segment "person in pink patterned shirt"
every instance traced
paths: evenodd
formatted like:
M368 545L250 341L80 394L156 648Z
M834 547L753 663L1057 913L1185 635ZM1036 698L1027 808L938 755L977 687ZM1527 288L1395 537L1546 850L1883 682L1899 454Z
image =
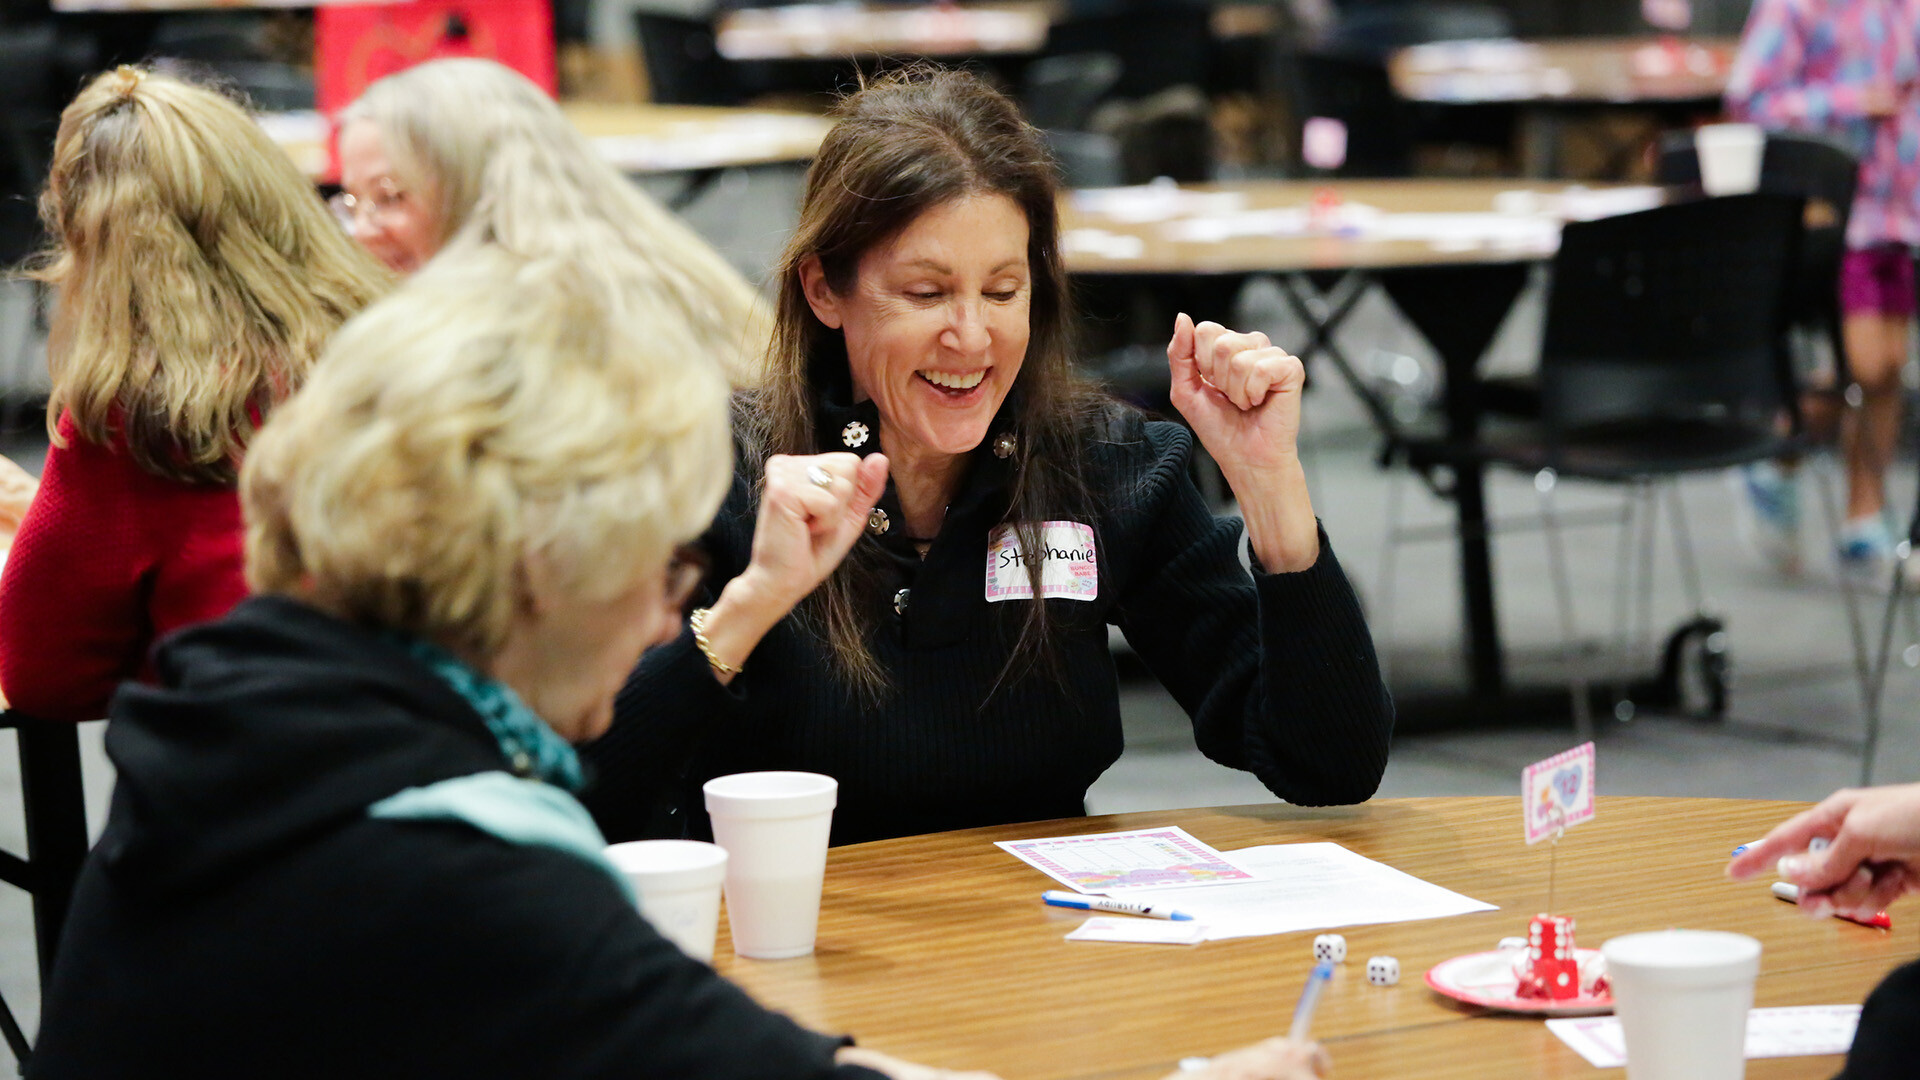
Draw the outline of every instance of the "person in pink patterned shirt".
M1892 552L1891 534L1884 517L1884 476L1900 427L1900 377L1916 303L1912 246L1920 243L1920 0L1755 0L1725 97L1730 115L1769 128L1821 134L1836 139L1860 159L1859 185L1848 225L1840 288L1844 348L1849 373L1860 389L1859 412L1847 426L1844 439L1849 484L1847 516L1838 551L1844 569L1872 572ZM1763 469L1749 473L1749 487L1762 523L1784 542L1797 524L1797 504L1783 474ZM1771 545L1785 562L1798 560L1792 545Z

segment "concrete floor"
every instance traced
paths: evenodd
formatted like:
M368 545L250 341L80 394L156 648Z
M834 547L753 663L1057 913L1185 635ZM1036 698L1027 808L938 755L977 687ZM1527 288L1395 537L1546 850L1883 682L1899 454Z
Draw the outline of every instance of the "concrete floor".
M1815 799L1859 779L1862 713L1851 671L1853 653L1822 530L1810 523L1806 531L1809 571L1802 579L1782 579L1763 568L1736 536L1737 499L1725 476L1709 474L1680 486L1711 608L1727 620L1736 677L1730 713L1719 721L1643 712L1630 722L1599 725L1599 790L1603 793ZM1372 462L1374 440L1353 400L1324 367L1308 400L1303 444L1317 509L1349 574L1376 615L1375 633L1398 693L1459 684L1458 592L1454 545L1447 540L1400 547L1391 632L1382 625L1381 560L1389 499L1399 483L1406 523L1447 525L1451 509L1400 474L1379 471ZM1127 753L1089 794L1089 809L1100 812L1266 801L1271 798L1252 777L1213 765L1196 752L1186 717L1151 680L1130 679L1124 691ZM1570 724L1494 727L1397 737L1380 796L1512 794L1522 765L1574 744ZM1498 603L1515 681L1549 683L1565 676L1541 534L1521 531L1500 537L1495 548ZM764 272L792 219L782 200L794 177L759 174L719 184L687 214L750 274ZM1617 529L1589 526L1568 532L1580 640L1598 643L1610 625ZM29 907L21 895L0 887L0 990L30 1032L38 1020L38 1001ZM1349 353L1368 370L1389 368L1402 355L1432 370L1432 356L1384 299L1369 296L1340 336ZM1875 781L1920 779L1920 673L1896 665L1888 688L1885 731ZM1525 297L1488 359L1491 367L1524 367L1536 337L1540 307L1537 294ZM1671 542L1662 533L1650 621L1658 635L1691 612L1675 576ZM1237 322L1266 329L1283 345L1304 340L1285 316L1272 289L1255 286L1243 299ZM0 847L21 849L16 761L0 732ZM1499 475L1490 486L1495 518L1535 516L1539 503L1530 478ZM98 830L112 776L100 750L101 724L84 731L92 821ZM1557 493L1562 511L1618 508L1619 493L1567 483ZM34 371L37 342L0 339L0 369ZM1904 463L1891 484L1901 521L1912 504L1914 469ZM31 467L44 444L31 433L13 440L11 451ZM725 212L707 201L718 196L767 208L760 215ZM0 293L0 329L19 327L17 301ZM1642 650L1634 666L1651 668L1654 653ZM1816 503L1809 499L1805 517L1817 523ZM1877 629L1881 601L1867 608ZM1583 662L1598 666L1601 657L1590 649Z

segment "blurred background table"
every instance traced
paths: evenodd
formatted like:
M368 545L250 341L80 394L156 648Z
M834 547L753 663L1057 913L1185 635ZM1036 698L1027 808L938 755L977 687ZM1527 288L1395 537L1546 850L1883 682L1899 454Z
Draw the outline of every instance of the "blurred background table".
M1465 108L1508 105L1520 108L1523 169L1531 176L1564 176L1570 140L1577 131L1590 143L1599 176L1630 175L1647 147L1663 130L1716 115L1739 46L1736 37L1682 38L1669 36L1434 42L1398 50L1388 59L1388 74L1395 92L1409 102Z
M686 172L809 161L832 125L826 118L805 114L728 107L570 103L562 106L567 116L614 165L631 174ZM261 119L270 134L313 179L327 181L326 122L317 113L269 114Z
M1679 38L1618 37L1571 39L1437 42L1401 49L1391 56L1388 69L1396 92L1409 100L1441 103L1532 102L1602 102L1619 104L1659 102L1713 103L1723 93L1739 41L1732 38L1683 39Z
M954 57L1031 54L1039 51L1045 43L1057 6L1044 0L1009 0L999 3L944 5L816 4L740 9L720 15L715 26L716 51L728 60L777 60L888 56Z
M1528 919L1547 904L1548 849L1523 844L1516 798L1387 799L1355 807L1310 809L1275 804L1088 817L903 838L830 850L817 951L812 957L772 962L734 958L723 922L716 966L762 1002L820 1030L853 1032L864 1045L940 1067L990 1069L1011 1080L1143 1080L1173 1072L1182 1056L1221 1052L1284 1031L1311 961L1312 931L1173 947L1063 941L1085 914L1044 907L1038 894L1054 882L992 845L996 841L1177 825L1223 851L1261 844L1330 841L1501 909L1427 921L1344 928L1350 949L1316 1016L1314 1035L1328 1044L1340 1076L1418 1080L1622 1076L1621 1070L1595 1071L1533 1019L1488 1014L1437 995L1422 984L1425 970L1449 957L1492 949L1501 937L1524 934ZM1623 933L1674 926L1739 931L1764 943L1757 1006L1858 1003L1888 970L1920 954L1920 942L1897 910L1895 932L1806 917L1770 896L1766 882L1729 883L1721 872L1732 846L1762 834L1804 804L1726 800L1602 797L1596 820L1566 835L1558 853L1556 913L1576 917L1583 948ZM1747 1074L1756 1078L1832 1076L1837 1056L1753 1061ZM1368 985L1363 965L1376 954L1398 957L1403 979L1392 989Z

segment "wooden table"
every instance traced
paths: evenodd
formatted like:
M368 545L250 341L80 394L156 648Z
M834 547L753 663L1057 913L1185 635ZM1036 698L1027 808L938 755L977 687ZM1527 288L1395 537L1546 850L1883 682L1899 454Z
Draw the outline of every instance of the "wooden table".
M1334 1055L1337 1076L1383 1080L1617 1079L1622 1070L1595 1071L1534 1019L1485 1014L1427 990L1422 974L1444 958L1493 948L1500 937L1524 933L1528 918L1545 904L1547 851L1523 845L1517 798L1378 800L1359 807L1312 809L1267 805L1125 814L909 837L830 850L817 953L794 961L751 961L733 957L723 924L716 966L762 1002L820 1030L852 1032L865 1045L937 1066L991 1069L1009 1080L1144 1080L1165 1075L1186 1055L1216 1053L1284 1031L1310 963L1311 932L1204 943L1191 947L1064 942L1083 915L1045 907L1038 896L1051 880L993 846L992 841L1174 825L1223 850L1261 844L1330 840L1430 881L1496 905L1502 910L1418 922L1345 928L1350 954L1322 1002L1313 1030ZM1760 835L1804 804L1751 801L1605 797L1595 820L1568 834L1559 850L1557 909L1575 917L1584 948L1621 933L1675 926L1738 931L1764 943L1756 1005L1858 1003L1888 970L1920 954L1911 914L1886 933L1835 920L1810 921L1770 896L1765 882L1731 883L1721 875L1731 847ZM1837 1056L1752 1062L1749 1077L1828 1077L1839 1068ZM1396 988L1372 988L1363 973L1372 955L1396 955L1404 974Z
M1036 53L1044 46L1057 6L1047 0L1004 0L1000 2L934 6L863 4L812 4L732 11L716 22L716 51L729 60L783 60L889 56L955 57L970 56L1015 56Z
M646 174L704 171L811 160L832 124L826 118L809 114L720 107L664 105L621 105L566 103L562 110L608 159L627 173ZM261 119L271 135L314 180L329 180L325 120L316 113L267 115Z
M1477 434L1481 418L1477 364L1538 263L1550 257L1558 238L1553 218L1533 214L1541 228L1522 229L1488 243L1393 240L1326 229L1246 235L1206 241L1172 238L1181 220L1219 214L1208 199L1227 197L1253 211L1305 207L1320 191L1393 214L1474 216L1493 222L1501 207L1543 209L1561 203L1576 216L1604 216L1606 200L1637 189L1582 188L1517 180L1382 180L1378 181L1264 182L1193 186L1191 203L1165 220L1131 222L1089 212L1071 195L1063 201L1061 221L1069 270L1085 288L1098 316L1113 322L1127 319L1163 335L1178 309L1218 318L1248 275L1277 274L1285 296L1311 332L1307 341L1284 343L1306 361L1323 352L1338 366L1389 439L1398 428L1395 418L1344 358L1332 335L1370 285L1379 284L1437 352L1447 372L1442 404L1449 435L1464 442ZM1463 625L1470 690L1468 700L1435 702L1432 711L1447 723L1462 715L1491 718L1498 709L1528 713L1543 706L1564 708L1564 686L1536 695L1512 695L1507 684L1495 604L1482 467L1464 462L1456 469L1453 490L1461 568ZM1338 279L1330 288L1318 289L1307 277L1318 270Z

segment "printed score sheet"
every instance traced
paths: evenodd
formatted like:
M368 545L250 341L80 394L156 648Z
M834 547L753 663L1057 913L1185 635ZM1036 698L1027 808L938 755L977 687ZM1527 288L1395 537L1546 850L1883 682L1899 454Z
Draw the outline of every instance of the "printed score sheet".
M1748 1059L1845 1054L1852 1044L1861 1009L1859 1004L1797 1007L1756 1008L1749 1011L1744 1056ZM1626 1064L1625 1046L1617 1016L1599 1016L1594 1017L1547 1019L1546 1027L1595 1067L1618 1068Z
M1366 858L1332 842L1258 846L1220 853L1175 827L1137 832L999 843L1004 849L1080 892L1124 894L1129 901L1164 905L1186 913L1205 926L1207 941L1278 934L1345 926L1423 920L1498 908Z
M1251 882L1259 877L1177 826L1155 829L1002 842L996 845L1082 894L1130 894L1140 890Z
M1206 925L1208 941L1359 925L1413 921L1498 909L1360 855L1332 842L1254 846L1229 852L1227 856L1266 879L1262 882L1201 890L1143 890L1128 893L1129 901L1170 904Z

